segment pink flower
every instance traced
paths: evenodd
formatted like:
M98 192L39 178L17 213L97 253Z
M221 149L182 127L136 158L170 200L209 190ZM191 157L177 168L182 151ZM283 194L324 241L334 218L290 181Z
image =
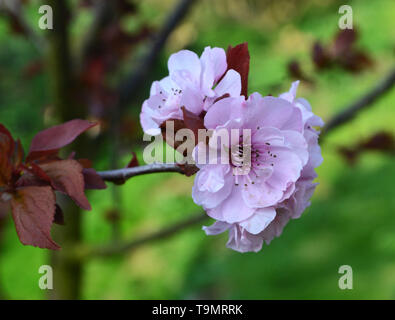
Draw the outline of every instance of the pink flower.
M205 126L215 132L220 129L251 129L250 147L251 155L250 169L248 175L233 175L235 167L240 166L236 159L232 162L233 152L229 164L199 164L200 170L197 174L192 193L194 201L205 209L208 215L218 221L209 227L203 227L208 236L229 230L228 247L241 252L260 251L264 240L267 244L275 237L280 235L285 225L292 219L298 218L310 203L310 198L315 188L313 180L316 176L314 168L320 164L322 159L318 142L318 133L312 126L322 126L322 120L313 114L307 100L295 98L298 82L292 85L291 90L278 98L272 97L262 97L256 93L252 94L246 102L243 98L225 98L215 103L208 111L205 117ZM238 142L240 149L246 140L243 135ZM197 145L198 152L202 145Z
M170 56L168 63L169 75L161 80L153 82L150 92L150 96L143 104L142 111L140 115L141 124L145 133L152 135L160 134L160 125L165 121L171 119L183 119L182 106L197 115L201 115L202 111L207 111L216 99L227 94L232 97L240 96L241 88L241 82L240 75L234 70L227 70L227 64L225 51L221 48L214 48L206 47L200 58L193 52L186 50L182 50Z

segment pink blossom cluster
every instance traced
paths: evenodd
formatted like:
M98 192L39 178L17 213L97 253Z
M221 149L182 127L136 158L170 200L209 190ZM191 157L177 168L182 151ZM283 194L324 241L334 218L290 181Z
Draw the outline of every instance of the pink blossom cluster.
M322 163L321 151L318 142L319 132L315 129L323 125L323 121L311 112L311 107L305 99L295 97L299 81L294 82L289 91L277 97L253 93L248 97L240 93L245 92L246 77L245 66L248 62L240 61L247 58L239 49L235 57L219 48L206 48L200 58L194 53L184 50L172 55L169 60L169 76L158 82L153 82L149 99L144 102L141 115L141 123L145 132L151 134L159 134L161 124L170 119L183 119L182 107L203 119L204 127L212 132L210 141L200 142L195 146L194 155L208 146L218 148L218 158L222 157L221 146L211 142L218 138L215 132L224 131L240 130L239 138L230 140L229 161L225 163L219 159L215 162L197 163L199 170L196 175L192 192L192 196L195 203L202 206L210 217L216 220L211 226L203 228L207 235L215 235L229 230L228 247L240 252L257 251L261 250L263 242L270 243L273 238L280 235L285 225L292 219L297 219L310 204L310 199L316 186L313 181L317 175L314 169ZM238 174L236 170L246 167L239 158L247 149L250 155L247 174ZM230 59L232 66L239 70L229 69Z
M171 55L168 62L169 75L161 80L153 82L150 92L150 97L143 104L140 119L142 127L145 133L152 135L156 135L161 134L160 125L170 119L183 119L183 113L180 107L184 106L189 111L197 115L209 109L217 99L226 94L235 97L240 96L241 88L241 81L239 73L232 69L227 70L226 52L221 48L214 48L206 47L203 52L200 58L193 52L188 50L182 50L177 53Z

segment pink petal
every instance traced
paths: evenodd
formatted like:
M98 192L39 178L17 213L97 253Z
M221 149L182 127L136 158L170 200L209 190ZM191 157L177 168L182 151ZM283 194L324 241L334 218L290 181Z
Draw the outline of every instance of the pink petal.
M202 67L201 80L201 88L207 97L214 97L214 91L211 89L218 80L225 72L227 67L225 51L221 48L214 48L206 47L200 59Z
M232 190L232 176L230 172L226 173L222 165L209 165L204 167L196 174L195 181L194 185L192 189L192 197L195 203L199 205L202 205L204 209L211 209L216 207L228 197Z
M204 98L200 92L190 88L188 87L183 90L183 93L179 103L180 103L180 106L185 106L186 109L192 112L197 115L199 115L203 110L203 103L204 105L203 98Z
M180 79L187 80L193 83L198 84L200 81L201 69L201 65L199 57L193 52L188 50L183 50L171 55L168 61L168 67L170 76L173 80L175 78Z
M247 231L252 234L257 234L264 230L271 222L275 218L276 214L276 210L272 207L268 207L270 208L265 208L259 209L248 219L239 223L239 225Z
M260 233L260 236L265 240L266 244L270 244L274 237L279 237L281 234L285 226L289 221L290 219L290 215L288 211L284 210L278 210L277 214L275 218L267 227L264 231Z
M293 103L296 97L297 88L298 88L300 82L299 80L294 82L293 82L289 91L280 95L279 97L288 101L292 103Z
M239 74L235 71L232 69L226 73L224 77L218 84L214 90L216 94L216 96L220 97L228 93L231 97L235 97L240 96L241 88L241 78Z
M224 49L215 47L215 48L206 47L203 52L200 59L202 64L205 71L209 69L212 70L213 79L215 83L225 72L227 68L226 55Z
M231 225L225 222L220 221L216 221L215 223L210 226L204 226L201 228L205 231L206 235L217 235L224 232L229 229Z
M224 126L229 121L242 118L242 114L244 103L244 98L242 97L234 98L236 97L231 97L222 99L217 102L210 108L205 116L204 123L206 128L210 129L214 129L220 126Z
M229 248L242 253L249 252L257 252L261 250L263 242L263 238L259 236L251 234L244 230L242 230L238 225L233 225L229 231L229 239L226 245Z
M150 115L150 110L146 102L145 101L142 108L142 112L140 114L140 122L144 132L147 134L155 136L161 133L161 131L158 124L153 120L151 114Z
M207 210L207 214L214 219L224 221L228 223L233 223L242 221L248 219L256 210L255 208L251 208L246 205L239 190L240 186L233 186L232 190L230 194L221 204L216 207L212 209Z
M278 201L282 198L284 191L277 186L273 186L266 182L258 183L260 182L255 182L255 184L250 184L246 187L242 185L242 196L244 201L248 207L257 208L261 208L276 205ZM271 180L271 178L268 179Z
M302 116L300 110L292 105L292 104L283 99L269 96L262 98L259 94L255 93L249 96L247 103L247 109L245 113L245 125L250 128L265 127L274 127L283 130L294 130L302 132L303 128Z

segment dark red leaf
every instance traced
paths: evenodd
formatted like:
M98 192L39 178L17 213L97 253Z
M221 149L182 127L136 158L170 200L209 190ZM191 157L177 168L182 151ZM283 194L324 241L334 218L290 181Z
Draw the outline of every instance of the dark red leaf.
M61 160L43 164L40 164L41 169L51 178L52 185L55 189L64 193L74 200L74 202L82 208L86 210L92 210L89 202L84 193L85 185L83 173L82 174L83 169L82 165L78 161L69 159L67 160Z
M130 168L134 167L139 166L139 164L136 153L134 152L132 152L132 158L126 167L126 168Z
M232 69L236 71L240 74L241 78L241 83L242 85L241 94L244 95L247 99L248 95L248 78L250 61L250 57L248 49L248 43L243 43L233 47L229 46L226 53L227 57L228 70Z
M107 187L104 181L97 173L95 169L91 168L84 168L83 171L84 180L85 184L85 189L90 189L88 190L96 189L100 190L101 189L106 189Z
M50 186L50 182L44 180L39 177L30 171L26 170L25 170L20 178L16 181L15 186L16 188L31 186Z
M168 144L175 149L180 145L184 142L182 141L175 141L175 135L178 130L187 128L183 120L177 119L169 119L161 124L160 128L161 128L163 138L166 142ZM167 132L167 129L169 123L169 127L173 126L174 130L173 135L169 132Z
M28 167L25 168L34 175L41 180L45 181L46 182L51 183L51 178L43 171L41 167L33 163Z
M340 65L345 69L352 72L356 73L361 71L373 65L373 62L370 57L366 54L364 52L355 50L356 51L350 51L349 53L339 57L337 59Z
M184 107L181 107L183 113L184 123L186 127L187 128L193 131L195 138L195 145L198 144L198 135L199 129L205 129L204 122L204 117L199 116L189 111Z
M355 73L373 65L373 61L368 54L360 50L355 47L357 38L357 34L355 29L346 29L338 32L334 38L333 43L327 47L323 47L320 43L316 42L313 47L312 52L312 59L317 69L323 69L335 66L339 66L348 71Z
M12 214L15 224L18 236L21 242L25 245L29 245L56 250L61 248L52 240L50 233L51 227L54 219L55 209L55 196L53 190L48 186L43 187L31 186L17 190L11 201Z
M31 144L29 153L28 158L31 158L31 153L50 152L48 153L54 152L67 145L74 141L76 137L97 124L89 121L79 119L75 119L60 125L52 127L43 131L39 132L33 139Z
M336 57L338 57L348 53L348 52L352 50L352 47L355 42L357 38L357 34L355 30L356 29L345 29L339 31L335 38L332 49L333 55Z
M388 132L378 132L365 141L361 144L361 147L367 150L368 150L390 151L395 152L395 140L394 135Z
M39 151L29 152L26 158L25 163L31 163L34 161L38 163L46 162L51 161L60 160L60 156L59 158L58 153L59 150L55 149L57 150Z

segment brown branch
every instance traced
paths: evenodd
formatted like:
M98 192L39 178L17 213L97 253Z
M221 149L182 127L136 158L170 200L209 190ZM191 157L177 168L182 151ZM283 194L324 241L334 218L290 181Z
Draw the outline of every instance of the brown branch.
M109 182L119 183L123 183L127 180L133 177L140 175L153 173L170 172L174 172L183 173L183 169L177 164L155 163L156 164L151 164L137 167L127 168L105 171L98 172L102 179Z
M395 69L393 69L380 83L364 96L347 107L340 112L327 122L322 131L320 137L320 141L329 132L331 132L335 129L343 125L354 118L358 113L374 103L381 97L392 89L395 83Z
M209 217L203 213L199 213L182 221L158 231L151 234L135 238L131 240L127 240L124 242L116 242L112 244L105 246L101 246L86 248L79 253L77 251L76 253L81 259L96 257L104 257L129 252L145 244L155 241L163 239L168 238L198 223L201 223Z
M154 38L149 47L146 55L142 57L141 61L137 65L136 69L127 77L121 85L119 92L120 95L119 102L122 107L129 102L135 95L139 87L147 76L153 64L171 33L186 15L195 0L180 0L173 11L168 17L160 30Z

